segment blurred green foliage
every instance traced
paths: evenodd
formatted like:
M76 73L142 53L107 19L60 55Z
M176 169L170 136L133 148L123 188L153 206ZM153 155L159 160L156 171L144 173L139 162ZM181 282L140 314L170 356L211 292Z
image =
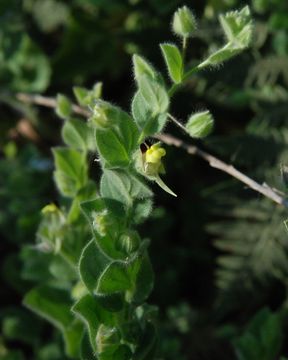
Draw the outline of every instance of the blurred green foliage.
M99 80L104 81L104 95L127 107L132 93L131 54L137 51L157 64L159 57L157 43L172 38L168 33L172 13L182 2L175 0L73 0L69 1L43 0L1 0L0 5L0 107L1 114L0 205L1 266L0 360L33 359L37 360L66 359L60 334L21 306L23 294L35 284L53 282L53 272L62 262L52 264L50 255L33 245L41 207L57 198L52 179L50 145L59 144L59 124L51 112L20 103L13 95L18 92L45 93L53 96L59 92L69 93L72 85L89 86ZM275 360L288 358L287 337L287 232L283 224L287 216L284 210L233 180L178 150L167 149L168 156L167 181L178 194L180 200L176 202L159 192L153 216L142 230L143 235L152 238L152 261L157 276L152 301L160 307L159 333L162 359L196 360L207 359ZM172 110L182 116L207 106L216 119L215 134L200 144L236 166L250 176L286 192L279 165L287 163L288 87L288 2L281 0L250 0L255 30L251 49L214 72L208 70L194 77L177 97L178 107ZM208 45L210 53L222 43L222 35L216 21L218 12L243 7L248 1L236 0L205 0L197 2L186 1L186 5L194 8L201 25L185 57L203 59ZM19 120L28 119L38 138L19 127ZM69 271L65 268L62 283L54 284L63 289L70 280ZM97 168L91 160L91 173L97 177Z

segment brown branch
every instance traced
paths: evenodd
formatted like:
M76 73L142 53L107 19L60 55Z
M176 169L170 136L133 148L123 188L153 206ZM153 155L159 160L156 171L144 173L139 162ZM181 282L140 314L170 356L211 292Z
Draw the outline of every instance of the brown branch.
M260 184L251 178L244 174L238 170L232 165L226 163L212 155L200 149L194 145L190 145L175 137L168 134L161 134L156 136L159 140L168 145L172 145L176 147L185 149L188 153L192 155L196 155L208 162L211 167L216 168L228 174L237 179L248 186L248 187L270 199L276 203L284 206L288 208L288 201L283 197L279 195L278 191L273 189L265 183L266 184Z
M177 138L168 134L161 134L154 137L166 144L185 149L189 154L198 156L208 162L211 167L218 169L237 179L248 186L248 187L270 199L276 203L288 208L288 200L280 195L278 191L272 188L265 183L263 184L259 184L254 180L238 170L232 165L228 164L223 161L193 145L188 144ZM15 96L19 101L30 104L34 104L47 107L54 108L56 107L56 99L42 96L40 95L34 95L19 93ZM73 111L78 114L87 117L91 116L88 110L84 109L77 105L73 104L72 107ZM184 126L169 114L170 119L176 123L180 127L185 130Z
M30 104L34 104L46 107L55 108L56 108L57 104L56 99L54 98L46 97L39 95L34 95L23 93L18 93L17 95L16 93L16 98L20 101L24 103ZM73 104L72 107L73 112L77 114L85 117L89 117L91 114L89 111L77 105Z

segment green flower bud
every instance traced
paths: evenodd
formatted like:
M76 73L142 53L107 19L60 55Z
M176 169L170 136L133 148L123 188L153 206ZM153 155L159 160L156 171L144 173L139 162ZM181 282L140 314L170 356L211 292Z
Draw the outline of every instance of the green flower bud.
M194 16L187 6L183 6L183 7L178 9L174 14L172 25L173 32L177 35L178 35L184 38L191 37L193 34L196 28L196 21Z
M111 353L115 352L115 351L119 345L120 341L120 335L118 330L114 327L110 327L103 324L101 324L98 329L96 337L96 341L97 353L101 354L104 353Z
M100 101L102 102L97 102L93 109L93 114L89 119L90 123L100 128L105 128L109 127L109 119L107 115L107 103Z
M79 300L82 296L86 295L88 291L84 284L80 281L79 281L73 286L71 294L73 299L75 300Z
M120 235L116 243L116 248L121 251L128 255L134 252L138 249L140 242L140 238L137 232L135 231L128 231Z
M41 213L45 215L48 214L54 214L58 213L59 209L54 203L51 203L46 205L41 209Z
M105 236L110 225L110 223L109 219L108 212L107 210L104 210L100 213L93 213L93 227L101 236Z
M210 112L208 111L204 111L191 115L189 118L185 127L187 131L191 137L200 138L206 137L206 136L210 134L213 128L214 124L214 120Z
M38 229L37 234L38 245L40 250L47 251L53 251L56 255L61 249L63 237L63 231L65 230L66 222L66 217L64 213L56 205L52 203L47 205L41 210L42 214L42 220Z
M98 82L96 83L95 83L92 90L92 94L94 99L100 99L102 96L103 84L102 82Z
M97 127L102 128L107 128L112 126L118 123L119 119L120 116L123 111L117 107L112 105L109 103L101 100L97 100L95 105L93 109L93 114L90 118L89 120L91 124Z

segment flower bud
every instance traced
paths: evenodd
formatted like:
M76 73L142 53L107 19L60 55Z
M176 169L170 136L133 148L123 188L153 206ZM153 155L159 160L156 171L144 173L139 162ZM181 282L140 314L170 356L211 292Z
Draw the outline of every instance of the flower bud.
M214 120L210 112L208 111L204 111L192 115L190 116L185 127L187 131L191 137L200 138L205 137L210 134L213 128L214 124Z
M194 16L187 6L183 6L183 7L178 9L174 14L172 26L173 31L175 34L180 36L184 38L191 37L193 34L196 28L196 21Z
M97 127L102 128L107 128L117 124L121 115L123 112L122 110L115 106L114 106L107 102L102 100L97 100L93 109L93 114L89 119L91 123Z
M109 217L108 215L108 211L106 210L101 211L103 212L93 214L93 227L101 236L105 236L110 225Z
M81 282L83 281L79 281L73 286L72 290L71 295L74 300L78 300L83 296L87 294L87 289L83 283Z
M97 352L100 354L106 352L104 353L112 352L112 353L116 350L119 345L120 340L119 331L114 327L110 327L103 324L101 324L98 329L96 337L96 342Z
M51 204L48 204L42 208L41 213L45 215L48 214L57 213L59 210L57 206L53 203L49 203Z
M107 115L107 103L100 101L102 102L97 102L93 109L93 114L89 119L90 122L97 127L101 128L105 128L109 127L109 119Z
M128 255L134 252L138 249L140 242L140 238L137 232L135 231L128 231L122 234L121 234L117 241L116 246L120 251L122 251Z

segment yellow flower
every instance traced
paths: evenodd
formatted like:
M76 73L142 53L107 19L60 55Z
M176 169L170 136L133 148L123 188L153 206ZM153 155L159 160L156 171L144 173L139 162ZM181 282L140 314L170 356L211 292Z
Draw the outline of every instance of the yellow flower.
M158 142L149 147L145 144L146 148L142 152L142 156L144 175L153 180L164 190L174 196L177 196L162 180L158 174L164 174L165 170L162 161L162 157L166 156L166 152L164 148L162 148L160 142Z
M156 164L162 161L160 159L166 155L166 153L165 149L160 146L160 143L157 143L153 145L146 151L145 157L146 155L145 160L147 163L151 163Z
M165 173L165 170L161 160L163 156L165 156L166 152L164 148L162 148L160 142L154 144L146 149L143 155L143 161L144 171L147 176L154 177L158 175L160 173Z

